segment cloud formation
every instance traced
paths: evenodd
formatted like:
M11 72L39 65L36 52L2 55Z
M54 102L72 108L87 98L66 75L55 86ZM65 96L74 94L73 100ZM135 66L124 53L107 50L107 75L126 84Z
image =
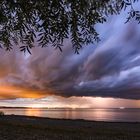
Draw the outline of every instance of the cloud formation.
M79 56L73 53L71 44L67 40L64 44L63 54L57 50L53 50L53 48L43 48L41 49L37 47L32 50L33 51L31 56L25 55L20 54L16 49L9 53L5 52L1 50L0 53L0 99L17 98L41 98L45 97L49 95L54 95L67 97L74 96L94 96L107 97L136 99L140 99L140 38L139 40L140 32L140 27L137 23L133 22L126 24L119 18L114 17L107 24L97 27L102 38L102 41L98 44L98 48L96 45L91 45L83 48Z

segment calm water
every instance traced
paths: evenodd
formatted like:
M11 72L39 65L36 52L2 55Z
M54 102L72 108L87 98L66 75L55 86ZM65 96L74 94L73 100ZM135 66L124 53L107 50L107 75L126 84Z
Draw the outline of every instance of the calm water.
M0 110L4 111L5 114L25 115L30 116L37 116L42 117L57 118L74 119L83 119L87 120L104 121L117 121L134 122L140 122L140 109L0 109Z

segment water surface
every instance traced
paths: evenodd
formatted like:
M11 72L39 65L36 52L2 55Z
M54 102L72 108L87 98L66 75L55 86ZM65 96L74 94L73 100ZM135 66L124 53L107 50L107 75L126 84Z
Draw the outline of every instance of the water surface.
M122 122L140 122L140 109L0 109L1 111L5 111L3 112L8 115L13 114L18 115L35 116L43 117L54 118L74 119L83 119L87 120L104 121Z

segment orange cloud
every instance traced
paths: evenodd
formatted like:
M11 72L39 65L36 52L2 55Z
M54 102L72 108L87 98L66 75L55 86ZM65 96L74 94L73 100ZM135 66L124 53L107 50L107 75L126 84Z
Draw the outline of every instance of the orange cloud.
M47 96L47 92L40 91L36 90L26 89L18 87L12 86L7 86L4 85L0 86L0 99L7 99L22 98L42 98ZM49 96L50 92L50 90L48 93Z

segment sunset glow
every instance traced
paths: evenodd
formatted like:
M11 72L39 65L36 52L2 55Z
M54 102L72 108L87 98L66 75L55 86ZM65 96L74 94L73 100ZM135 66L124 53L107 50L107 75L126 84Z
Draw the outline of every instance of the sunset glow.
M140 66L139 55L140 51L139 46L140 27L137 23L133 22L126 24L120 22L120 18L112 17L107 24L97 26L97 29L101 35L102 39L97 46L93 44L88 46L81 50L80 55L74 54L71 48L72 46L70 41L66 40L63 47L63 54L58 51L54 51L51 47L40 49L36 47L32 49L32 55L26 54L19 54L17 46L10 52L0 51L0 106L10 106L40 108L46 107L49 108L110 108L118 108L122 106L128 108L140 108ZM120 17L124 17L123 13Z

